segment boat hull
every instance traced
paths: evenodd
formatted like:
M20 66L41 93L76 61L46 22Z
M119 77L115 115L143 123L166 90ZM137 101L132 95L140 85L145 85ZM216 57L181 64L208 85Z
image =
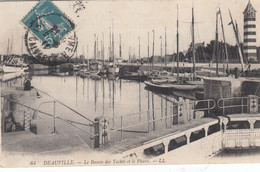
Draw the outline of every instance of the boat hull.
M28 70L28 67L22 67L8 66L4 65L2 68L3 73L11 73L24 72L26 70Z
M158 89L171 90L182 90L180 91L192 90L196 89L197 85L193 85L179 84L155 84L151 82L146 81L144 82L146 85L147 86Z
M147 76L138 74L123 74L125 75L121 75L120 78L121 79L132 80L139 81L143 81L147 80Z
M112 68L114 67L110 68L109 67L108 72L110 74L119 74L119 68L118 67Z

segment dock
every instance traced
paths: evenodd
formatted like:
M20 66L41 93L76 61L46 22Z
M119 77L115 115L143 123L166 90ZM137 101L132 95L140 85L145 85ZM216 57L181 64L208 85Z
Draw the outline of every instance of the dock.
M68 153L83 152L92 152L92 151L85 141L83 141L78 135L74 135L54 133L47 136L45 135L37 135L29 131L22 131L18 132L6 133L2 134L2 151L6 152L26 154L53 155Z

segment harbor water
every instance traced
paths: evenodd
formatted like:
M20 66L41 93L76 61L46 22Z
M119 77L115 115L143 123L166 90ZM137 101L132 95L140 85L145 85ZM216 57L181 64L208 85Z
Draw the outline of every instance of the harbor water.
M62 120L56 120L55 124L57 132L65 134L77 134L89 143L89 136L82 130L93 132L89 124L90 124L89 120L94 121L96 117L104 116L109 119L109 123L111 130L114 134L111 134L111 142L116 142L116 141L144 135L150 131L172 126L170 124L178 124L178 120L172 116L173 112L176 111L176 104L178 101L178 96L171 94L167 94L147 89L143 82L131 81L112 77L103 77L98 80L90 78L82 78L76 75L66 76L55 76L49 75L35 76L31 75L31 83L38 93L40 95L36 102L41 118L46 118L48 122L46 122L46 128L53 128L53 116L49 116L43 113L54 115L54 108L53 103L48 102L56 99L59 103L55 103L55 115L67 121ZM22 86L25 76L2 84L3 88L13 85L14 86ZM126 129L123 134L124 136L120 135L119 127L132 126ZM156 121L147 124L147 120L154 120ZM68 124L68 121L73 121L73 126Z

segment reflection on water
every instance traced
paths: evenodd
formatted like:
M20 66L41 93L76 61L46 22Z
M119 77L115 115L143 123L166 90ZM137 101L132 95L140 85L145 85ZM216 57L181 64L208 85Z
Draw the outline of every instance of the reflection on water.
M159 93L154 93L149 90L145 89L145 85L144 83L125 80L102 78L99 80L93 80L89 78L83 79L77 76L57 77L59 76L33 76L32 83L34 87L46 92L62 102L93 120L95 117L103 115L112 118L132 113L144 111L157 108L164 107L168 104L173 102L175 99L174 97L166 95L163 96ZM162 117L164 112L167 115L167 111L163 110L159 113ZM139 120L141 120L142 115L139 113ZM154 119L154 110L151 115Z
M119 127L124 126L135 125L139 123L143 123L143 125L131 127L124 130L124 137L129 137L134 136L133 133L146 133L150 131L159 129L162 127L167 127L178 123L178 117L173 117L172 114L177 111L173 105L177 102L177 97L169 94L162 94L159 92L155 92L145 88L145 84L141 82L129 81L111 77L103 77L99 80L88 78L83 79L78 76L68 76L64 77L58 76L32 76L32 86L50 95L75 110L89 119L94 121L95 117L104 116L111 118L111 127L113 131L117 133ZM56 104L56 115L63 118L84 123L84 122L80 116L70 111L63 106ZM20 78L3 84L7 87L12 85L17 86L22 86L24 78ZM38 105L42 102L52 100L50 97L40 92L41 98L36 100ZM44 105L40 107L46 112L52 113L53 109L50 105ZM64 132L69 132L70 128L60 126ZM115 134L111 139L118 140L119 134Z

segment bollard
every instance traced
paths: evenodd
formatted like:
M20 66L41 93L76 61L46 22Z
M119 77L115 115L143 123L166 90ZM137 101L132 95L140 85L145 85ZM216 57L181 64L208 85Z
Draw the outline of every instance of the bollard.
M95 135L95 139L94 148L98 148L101 147L110 143L110 127L109 118L102 116L100 117L95 118L94 131Z
M252 114L253 113L258 113L258 97L254 95L248 95L247 108L248 106L247 111L247 112Z

